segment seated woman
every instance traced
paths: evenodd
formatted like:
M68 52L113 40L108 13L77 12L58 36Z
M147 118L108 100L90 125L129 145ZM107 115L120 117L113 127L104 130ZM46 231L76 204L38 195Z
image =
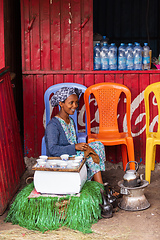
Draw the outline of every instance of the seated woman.
M63 154L76 155L84 155L84 151L90 146L99 156L100 161L99 164L93 162L92 157L88 157L86 161L87 171L87 179L90 180L93 178L96 181L103 184L101 173L101 171L105 171L105 152L104 145L100 142L93 142L88 144L84 142L85 143L77 143L77 139L76 135L75 124L73 120L69 115L73 115L78 106L78 97L81 92L81 90L74 88L63 87L54 94L51 99L51 104L53 108L59 104L61 108L59 112L56 116L51 119L46 128L45 134L45 138L47 155L48 156L58 157Z

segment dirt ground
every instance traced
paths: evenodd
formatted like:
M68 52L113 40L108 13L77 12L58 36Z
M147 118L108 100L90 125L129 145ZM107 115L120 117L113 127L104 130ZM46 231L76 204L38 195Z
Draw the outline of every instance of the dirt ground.
M58 240L63 239L75 240L84 239L97 239L132 240L159 240L160 238L160 164L156 164L155 170L152 174L151 184L145 188L145 195L147 199L151 205L148 209L141 211L136 211L134 212L118 209L118 211L114 213L112 218L108 219L100 219L97 223L92 225L93 233L86 234L63 227L58 230L45 232L43 234L37 231L28 230L17 225L13 225L10 223L5 223L4 220L7 215L7 209L5 212L0 218L0 239L8 239L13 240L26 239L30 240L35 239L54 239ZM103 174L103 178L104 182L108 182L115 190L119 192L118 182L123 179L124 172L121 164L112 164L107 162L106 165L107 165L106 170ZM28 170L24 174L21 181L21 188L24 188L26 178L32 173ZM138 172L140 173L144 173L144 165L141 165Z

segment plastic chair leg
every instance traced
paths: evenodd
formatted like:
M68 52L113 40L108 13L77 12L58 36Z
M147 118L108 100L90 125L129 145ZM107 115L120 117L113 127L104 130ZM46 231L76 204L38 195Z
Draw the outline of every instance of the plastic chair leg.
M46 150L45 137L42 138L41 151L41 155L46 155Z
M127 140L127 145L128 155L129 161L135 161L134 150L133 138L131 137L129 137L125 140ZM130 166L131 169L135 169L135 163L131 163Z
M76 134L78 135L78 143L86 142L84 143L88 142L86 141L87 137L86 133L80 133Z
M155 163L156 151L156 145L154 145L153 150L152 164L151 171L154 171L155 167Z
M123 168L124 172L126 169L126 165L128 161L127 154L127 146L124 144L122 144L121 146L122 156L123 164Z
M151 176L152 162L156 160L154 159L153 158L153 154L154 150L153 141L152 139L147 139L146 142L146 154L145 169L145 180L146 180L150 183Z

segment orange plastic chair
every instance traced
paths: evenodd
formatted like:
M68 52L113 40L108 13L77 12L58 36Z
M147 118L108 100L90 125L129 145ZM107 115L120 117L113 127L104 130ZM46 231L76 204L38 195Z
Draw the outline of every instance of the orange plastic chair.
M144 94L145 107L146 115L146 150L145 169L145 178L150 184L151 174L151 170L152 172L155 168L155 161L156 149L156 145L160 145L160 123L158 120L158 125L157 132L151 132L149 128L150 122L150 115L149 100L149 96L152 91L154 93L157 102L158 112L158 119L160 119L160 82L158 82L150 85L145 89Z
M122 145L122 149L123 167L124 171L126 169L126 165L128 161L134 161L134 148L133 139L131 135L130 109L131 101L131 93L129 89L125 86L121 84L115 83L100 83L91 86L87 88L84 94L84 100L86 109L87 119L87 128L88 142L101 141L104 145L109 146L118 145ZM119 98L122 92L126 95L126 112L127 128L127 132L120 132L118 127L117 114L117 110ZM89 98L91 94L93 94L97 102L98 107L99 111L99 134L91 133L91 120L90 111ZM133 169L135 168L134 163L130 163L130 168ZM128 159L127 156L127 151L128 153Z

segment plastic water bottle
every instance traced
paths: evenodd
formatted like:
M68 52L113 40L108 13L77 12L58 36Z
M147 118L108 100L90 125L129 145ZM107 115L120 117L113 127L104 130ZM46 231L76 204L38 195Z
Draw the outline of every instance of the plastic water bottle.
M139 43L135 43L134 52L134 70L142 70L142 48Z
M150 68L150 57L149 53L150 49L147 43L144 43L143 50L143 70L149 70Z
M108 55L109 49L107 43L103 43L103 45L101 49L101 70L108 70L109 68L109 62Z
M101 59L100 52L101 48L100 47L100 43L96 43L95 47L94 48L94 70L101 70Z
M121 43L118 49L118 70L125 70L126 68L126 59L125 48L125 44L123 43Z
M159 53L158 59L158 63L160 66L160 55Z
M111 43L111 44L109 48L109 55L108 53L109 59L109 70L117 70L117 48L115 44L116 43Z
M100 42L101 47L102 47L104 43L108 44L108 41L106 37L107 36L103 36L103 37Z
M132 43L128 43L128 46L126 48L126 70L134 70L134 59L133 50Z

